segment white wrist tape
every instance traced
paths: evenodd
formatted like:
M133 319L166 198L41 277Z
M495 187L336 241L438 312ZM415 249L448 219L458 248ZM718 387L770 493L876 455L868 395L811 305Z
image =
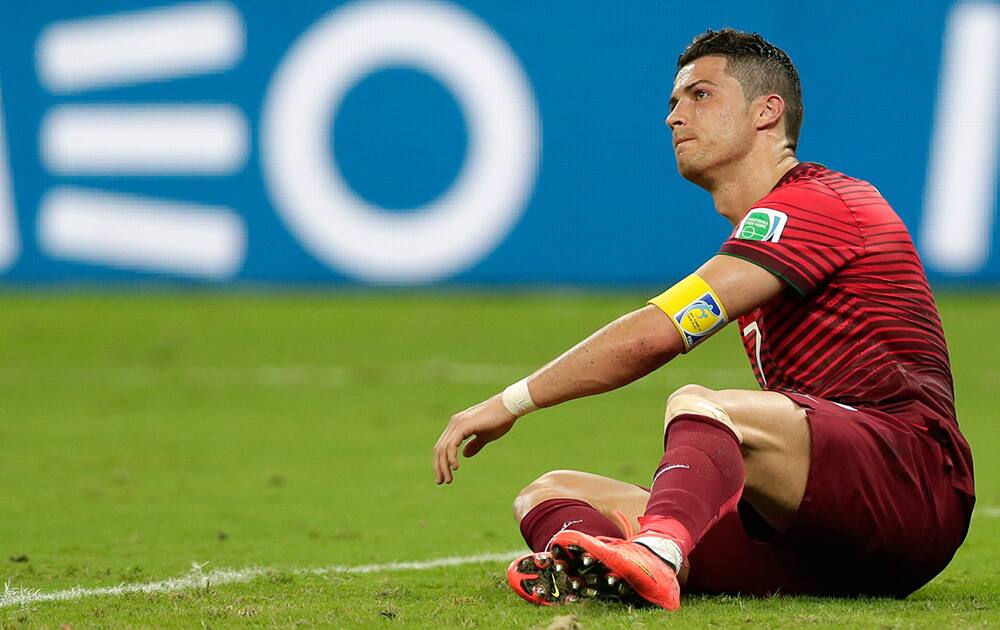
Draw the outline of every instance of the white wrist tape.
M538 407L531 398L527 383L527 378L524 378L505 388L502 394L502 401L507 410L516 417L520 417L538 409Z

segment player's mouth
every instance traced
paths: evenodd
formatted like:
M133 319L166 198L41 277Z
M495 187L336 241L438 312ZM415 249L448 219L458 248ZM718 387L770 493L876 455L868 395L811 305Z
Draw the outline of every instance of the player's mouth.
M695 139L692 137L686 137L688 138L683 138L675 139L674 142L674 147L675 149L681 145L681 144Z

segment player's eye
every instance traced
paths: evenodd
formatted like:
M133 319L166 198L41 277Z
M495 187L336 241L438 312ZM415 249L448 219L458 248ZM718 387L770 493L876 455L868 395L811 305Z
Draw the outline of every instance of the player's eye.
M695 92L695 96L696 100L702 100L710 94L708 92L704 90L696 90Z

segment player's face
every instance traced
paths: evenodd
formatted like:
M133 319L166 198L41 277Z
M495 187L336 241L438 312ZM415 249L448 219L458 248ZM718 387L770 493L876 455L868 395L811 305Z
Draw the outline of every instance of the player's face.
M672 131L676 160L680 174L695 183L706 184L712 182L718 169L743 157L751 149L754 135L750 109L739 81L725 72L726 59L718 56L701 57L678 70L670 100L670 112L665 122Z

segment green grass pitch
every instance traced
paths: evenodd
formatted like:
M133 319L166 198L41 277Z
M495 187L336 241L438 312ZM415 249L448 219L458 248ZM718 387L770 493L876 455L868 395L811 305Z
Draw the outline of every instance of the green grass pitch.
M736 626L965 627L1000 624L1000 425L996 416L1000 383L1000 296L944 293L939 300L952 353L961 423L975 451L980 502L968 540L946 572L906 601L797 598L686 597L679 613L629 609L597 603L558 609L536 608L516 598L503 583L503 560L448 567L347 573L320 569L509 552L523 546L509 509L514 493L538 475L553 468L576 468L644 484L660 456L662 410L667 393L690 381L713 387L756 387L733 326L687 357L620 391L534 414L472 460L463 460L454 485L440 488L433 484L431 448L449 416L519 378L612 318L642 303L642 294L341 293L220 295L194 291L138 295L5 293L0 319L0 627L201 627L326 625L380 627L545 627L558 615L575 614L585 628ZM196 588L75 597L62 601L14 600L15 596L159 581L259 567L249 582L198 581Z

